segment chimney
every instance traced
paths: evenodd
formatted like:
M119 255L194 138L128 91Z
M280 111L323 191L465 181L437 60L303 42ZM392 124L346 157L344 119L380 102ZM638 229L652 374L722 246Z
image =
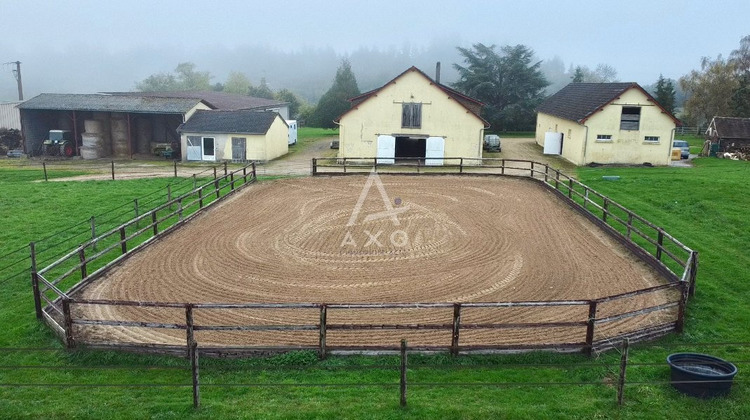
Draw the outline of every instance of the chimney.
M435 80L437 84L440 84L440 77L441 63L438 61L436 64L436 76Z

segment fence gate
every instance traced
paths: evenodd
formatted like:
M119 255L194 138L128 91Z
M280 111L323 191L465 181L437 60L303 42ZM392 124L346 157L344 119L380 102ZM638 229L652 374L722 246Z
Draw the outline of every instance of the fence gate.
M242 162L246 161L246 138L242 137L232 137L232 162Z

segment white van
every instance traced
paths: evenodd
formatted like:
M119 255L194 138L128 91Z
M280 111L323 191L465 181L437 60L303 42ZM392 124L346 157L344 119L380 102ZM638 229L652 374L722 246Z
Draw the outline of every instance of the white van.
M288 120L287 123L289 128L288 133L288 145L295 145L297 142L297 121L295 120Z

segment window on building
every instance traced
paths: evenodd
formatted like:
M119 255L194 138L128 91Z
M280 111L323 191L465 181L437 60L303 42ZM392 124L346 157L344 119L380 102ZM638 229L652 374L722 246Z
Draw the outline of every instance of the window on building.
M640 107L623 107L622 110L621 123L620 130L639 130L640 115L641 109Z
M421 128L421 103L402 103L402 128Z
M598 142L611 142L612 140L612 135L608 135L598 134L596 140Z
M645 136L644 140L645 142L654 143L658 143L659 141L659 137L657 136Z

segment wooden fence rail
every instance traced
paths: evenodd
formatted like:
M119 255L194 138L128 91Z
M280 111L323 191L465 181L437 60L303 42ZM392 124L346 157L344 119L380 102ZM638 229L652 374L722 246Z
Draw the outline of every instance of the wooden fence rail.
M204 208L237 190L241 178L242 186L255 181L255 166L249 175L246 167L204 184L86 242L38 272L33 264L32 277L37 315L47 321L70 347L80 343L91 345L110 345L116 348L119 344L87 342L86 334L77 334L90 327L144 328L185 330L188 346L195 340L195 335L207 331L318 331L318 344L313 346L261 344L239 348L247 352L266 350L285 351L303 348L315 348L323 359L330 351L385 350L400 350L395 346L381 345L331 346L328 331L444 330L450 333L450 342L412 348L433 351L448 351L453 354L475 350L507 350L542 348L591 353L595 350L611 347L612 341L627 338L635 341L683 330L686 298L694 292L698 255L662 229L584 184L545 164L525 160L444 158L445 166L422 165L419 160L405 164L383 166L373 157L369 166L354 158L339 160L332 158L336 165L320 165L326 159L313 159L313 175L335 175L367 172L378 169L397 174L405 168L412 168L420 173L518 176L532 179L553 190L570 205L595 223L668 278L670 283L641 290L590 300L465 303L235 303L168 303L73 299L73 294L127 257L180 226ZM200 325L193 321L194 312L207 309L216 310L265 309L269 310L310 309L319 311L318 323L259 325L232 324L226 325ZM533 329L582 327L586 334L563 342L495 345L466 345L462 343L461 330L525 328ZM525 308L528 312L550 307L587 307L585 318L554 322L462 322L462 316L468 308ZM71 308L82 305L103 305L185 309L185 322L120 321L79 317ZM435 309L452 310L452 317L441 321L414 323L406 319L396 322L364 324L330 323L331 311L412 309L416 310ZM648 294L662 294L671 289L677 290L678 299L601 316L602 304ZM601 325L649 314L666 313L661 321L635 331L628 331L616 336L596 337ZM214 346L216 353L242 351L230 346ZM634 235L655 248L648 250L634 240ZM682 276L678 277L663 260L673 267L683 267ZM319 172L322 167L338 169L344 172ZM119 343L126 349L142 343ZM63 288L75 277L77 282L68 289ZM86 252L97 244L101 247L92 254ZM163 343L167 351L171 343ZM685 253L684 259L676 253ZM42 301L48 304L42 309Z
M251 164L210 181L184 194L170 199L166 202L120 225L93 237L37 272L35 243L30 244L32 267L32 285L34 294L36 315L40 319L57 323L53 317L44 315L45 312L53 311L63 315L65 301L74 293L135 252L179 227L212 204L238 190L239 187L253 183L257 180L256 176L255 163ZM215 194L216 198L209 202L204 198L206 190L211 195ZM92 265L99 267L90 273ZM139 241L135 246L129 246L130 243ZM117 256L113 257L112 252L117 252ZM47 302L46 306L42 305L42 301ZM80 272L80 277L73 276Z

